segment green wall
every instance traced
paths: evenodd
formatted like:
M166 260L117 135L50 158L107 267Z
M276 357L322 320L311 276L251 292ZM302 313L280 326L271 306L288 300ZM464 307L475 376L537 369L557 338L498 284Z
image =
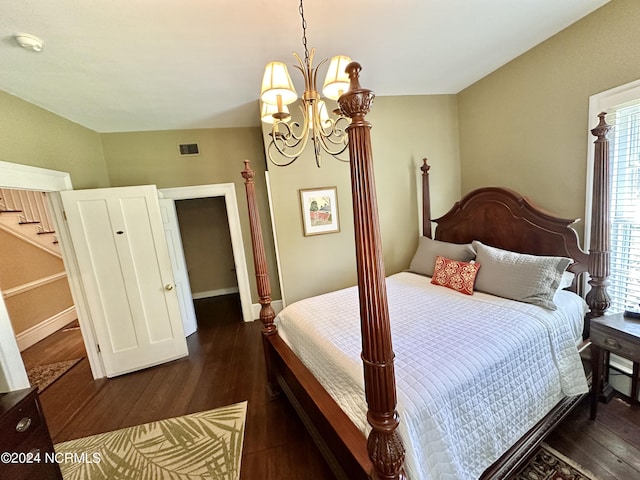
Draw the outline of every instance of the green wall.
M259 127L246 128L208 129L114 133L101 135L111 187L121 186L153 184L160 188L227 183L234 183L235 187L252 292L253 302L258 301L253 262L247 205L243 178L240 173L244 167L243 160L250 160L253 168L256 172L256 192L260 207L268 266L272 276L272 299L280 299L273 238L268 229L270 218L266 191L263 144ZM199 143L200 154L195 156L179 156L178 147L182 143ZM256 115L260 114L256 106Z
M432 212L435 216L443 214L460 196L456 100L454 95L435 96L377 97L368 119L372 124L372 144L385 268L388 275L407 268L417 245L419 235L420 167L424 156L430 158L433 206ZM357 284L356 274L353 219L349 165L335 160L328 155L324 155L321 169L316 167L311 147L307 145L307 150L293 165L286 167L269 166L272 205L282 277L283 295L287 303L336 289ZM340 227L340 232L304 237L301 217L299 189L337 186ZM268 145L270 126L263 127L263 137ZM289 107L292 112L298 109Z
M95 132L0 90L0 160L8 162L62 171L70 173L74 188L86 188L109 187L109 182L99 134Z
M570 218L584 218L588 143L594 140L588 130L597 124L597 118L588 118L589 96L640 78L640 0L614 0L458 94L458 102L462 192L466 193L474 188L493 185L510 187L528 196L537 203L560 216Z

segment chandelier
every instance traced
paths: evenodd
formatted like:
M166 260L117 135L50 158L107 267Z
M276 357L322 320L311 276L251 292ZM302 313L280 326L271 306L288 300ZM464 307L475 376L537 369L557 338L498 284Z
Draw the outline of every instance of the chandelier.
M303 74L305 88L301 98L300 107L302 122L292 120L287 106L296 101L298 96L285 64L281 62L271 62L266 66L261 89L261 118L264 123L273 124L270 135L271 140L267 149L267 156L272 163L278 166L286 166L292 164L303 152L310 140L313 147L316 165L320 168L322 151L326 152L342 162L350 161L339 157L347 148L348 144L346 130L350 120L341 114L339 109L333 111L335 118L330 118L325 102L321 97L316 87L318 70L327 60L323 60L317 67L313 68L314 48L308 49L303 4L301 0L299 8L303 31L304 61L297 53L293 53L299 64L294 66ZM349 87L349 78L344 69L352 60L345 56L334 56L329 64L322 91L326 98L337 100Z

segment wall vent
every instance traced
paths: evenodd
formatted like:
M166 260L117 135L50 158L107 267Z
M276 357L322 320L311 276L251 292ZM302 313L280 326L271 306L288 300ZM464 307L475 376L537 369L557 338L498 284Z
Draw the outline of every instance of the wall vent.
M190 156L199 155L199 145L196 143L190 143L186 144L179 144L179 150L180 156Z

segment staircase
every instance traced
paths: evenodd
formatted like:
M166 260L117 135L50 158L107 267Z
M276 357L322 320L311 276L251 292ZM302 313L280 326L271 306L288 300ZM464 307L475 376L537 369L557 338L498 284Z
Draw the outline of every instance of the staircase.
M42 192L24 190L0 189L0 227L30 243L35 245L61 258L60 250L57 237L47 207L46 194Z
M23 190L0 189L0 239L2 264L0 264L0 289L21 352L77 318L58 242L47 207L46 193Z

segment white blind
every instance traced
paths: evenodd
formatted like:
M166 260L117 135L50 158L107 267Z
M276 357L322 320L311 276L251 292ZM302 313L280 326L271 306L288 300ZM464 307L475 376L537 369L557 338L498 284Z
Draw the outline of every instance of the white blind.
M611 211L612 226L611 237L611 271L609 293L612 299L611 312L622 312L628 304L637 306L640 301L640 98L635 101L616 106L608 112L607 122L615 127L610 135Z

